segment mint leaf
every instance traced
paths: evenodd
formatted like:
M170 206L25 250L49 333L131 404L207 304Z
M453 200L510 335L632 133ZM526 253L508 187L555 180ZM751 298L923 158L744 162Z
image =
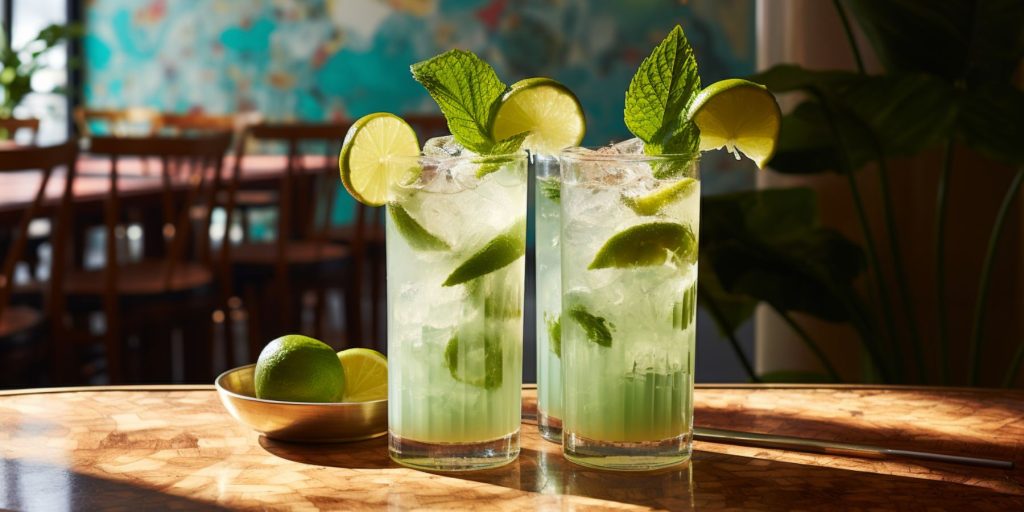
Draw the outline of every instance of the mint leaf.
M551 316L545 313L545 322L547 326L549 338L549 348L556 357L561 357L561 315L555 316Z
M697 155L699 146L699 130L685 113L700 89L700 81L697 71L697 64L692 49L678 24L641 64L631 82L626 94L625 111L625 123L632 133L644 141L646 154L672 154ZM669 169L656 174L669 175L674 169Z
M596 316L590 313L582 306L577 305L568 310L568 314L584 331L588 340L601 346L610 347L612 343L612 337L611 330L615 327L604 318Z
M452 50L411 66L413 78L425 87L441 109L447 120L449 129L456 141L477 154L491 154L495 149L496 143L491 137L488 129L493 106L506 90L506 85L499 79L491 66L471 52L460 50Z
M538 188L539 192L552 201L557 203L560 202L560 181L556 178L552 178L548 179L541 179L537 181Z
M493 145L488 153L494 155L510 155L518 152L522 144L529 135L529 130L509 137ZM486 175L501 169L501 166L515 160L512 158L502 158L486 158L477 170L476 174L477 178L481 178Z

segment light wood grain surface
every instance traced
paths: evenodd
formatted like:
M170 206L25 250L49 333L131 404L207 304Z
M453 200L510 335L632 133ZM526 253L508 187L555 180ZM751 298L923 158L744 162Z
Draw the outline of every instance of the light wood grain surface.
M738 429L1015 460L1019 468L1013 471L970 468L939 463L876 461L696 442L692 464L646 474L610 473L573 466L562 459L559 446L539 439L534 423L524 420L522 457L510 466L485 472L439 475L398 467L387 458L386 439L338 445L300 445L269 441L233 422L210 387L150 386L0 393L0 508L35 510L278 508L284 509L607 510L665 509L738 510L899 509L922 510L1024 510L1024 403L1024 392L906 388L698 387L696 421L699 426ZM524 389L524 415L533 415L535 393Z

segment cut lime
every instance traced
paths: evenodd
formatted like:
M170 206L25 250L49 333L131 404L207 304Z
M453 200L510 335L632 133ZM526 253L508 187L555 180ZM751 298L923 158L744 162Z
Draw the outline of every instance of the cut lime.
M372 349L362 348L353 348L338 352L337 356L344 370L346 383L344 398L345 402L360 402L387 399L388 395L388 368L386 356Z
M394 157L416 157L419 153L419 145L414 131L404 120L390 113L374 113L361 118L352 125L345 138L339 158L339 166L342 183L355 199L367 205L382 206L388 201L389 192L393 184L408 181L410 174L417 173L418 169L412 159Z
M388 206L388 210L395 225L398 231L413 249L424 251L441 251L450 250L450 246L445 241L430 233L424 228L402 207L396 204L392 204Z
M687 263L695 263L697 255L697 243L696 238L688 227L681 224L666 222L653 222L633 226L613 235L599 250L587 269L624 268L662 265L671 258Z
M444 281L443 286L454 286L471 280L507 266L521 257L525 254L525 219L519 219L507 230L490 241L456 268Z
M740 152L753 160L760 168L764 168L775 152L780 128L781 112L773 94L762 85L740 79L727 79L709 85L698 94L689 110L689 116L700 129L700 151L724 148L739 159Z
M646 195L638 197L623 197L622 201L639 215L648 216L655 215L667 205L688 196L698 189L698 180L691 178L683 178L678 181L662 187Z
M457 381L486 389L494 389L501 385L503 378L503 361L502 340L500 334L495 332L473 336L468 336L464 334L457 334L450 339L445 350L445 361L451 375ZM465 362L460 367L460 360Z
M587 339L596 344L605 347L610 347L612 343L612 336L611 331L615 327L604 318L592 314L586 310L583 306L578 305L570 308L568 312L570 318L572 319L583 329Z
M576 96L565 86L549 78L528 78L515 83L502 97L491 126L491 135L494 140L500 141L523 132L530 132L523 144L524 148L539 153L553 154L564 148L578 145L582 140L585 133L586 125L582 108Z

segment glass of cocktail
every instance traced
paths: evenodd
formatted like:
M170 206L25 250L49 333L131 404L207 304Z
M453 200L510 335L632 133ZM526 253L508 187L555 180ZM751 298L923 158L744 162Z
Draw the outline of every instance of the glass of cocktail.
M544 155L535 155L533 159L535 172L535 197L534 210L536 230L535 258L536 292L537 390L538 427L543 438L553 442L561 442L562 423L561 324L561 268L560 235L560 180L558 158Z
M592 151L576 148L561 153L562 334L561 343L565 397L562 418L564 456L583 465L617 469L645 470L677 464L689 458L691 449L693 405L692 401L697 277L697 241L699 226L699 195L698 165L693 156L631 154L612 151ZM671 166L678 170L669 178L655 179L656 170Z

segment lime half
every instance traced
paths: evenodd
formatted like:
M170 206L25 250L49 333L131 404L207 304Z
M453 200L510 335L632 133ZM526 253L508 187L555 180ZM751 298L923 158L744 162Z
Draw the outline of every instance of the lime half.
M762 85L741 79L727 79L709 85L698 94L689 110L689 116L700 129L700 151L724 148L739 159L741 153L753 160L760 168L764 168L775 152L778 139L781 119L781 112L773 94Z
M586 127L585 119L582 108L577 98L567 87L549 78L528 78L515 83L502 98L491 125L491 135L497 142L524 132L531 132L524 142L523 147L537 153L553 154L564 148L577 145L582 141Z
M652 222L633 226L613 235L599 250L587 269L624 268L662 265L670 259L677 259L683 262L692 263L696 261L697 253L697 243L696 238L688 227L681 224L669 222Z
M388 395L388 368L386 356L372 349L362 348L353 348L338 352L337 356L344 370L346 385L344 396L344 402L360 402L386 399Z
M461 284L504 267L517 260L525 254L525 219L519 219L508 229L491 240L456 268L442 284L446 287Z
M390 113L374 113L361 118L352 125L345 138L339 158L340 175L343 185L356 200L371 206L381 206L387 202L390 189L394 183L407 180L411 173L418 172L412 160L394 157L411 157L419 154L419 145L415 132L404 120Z

